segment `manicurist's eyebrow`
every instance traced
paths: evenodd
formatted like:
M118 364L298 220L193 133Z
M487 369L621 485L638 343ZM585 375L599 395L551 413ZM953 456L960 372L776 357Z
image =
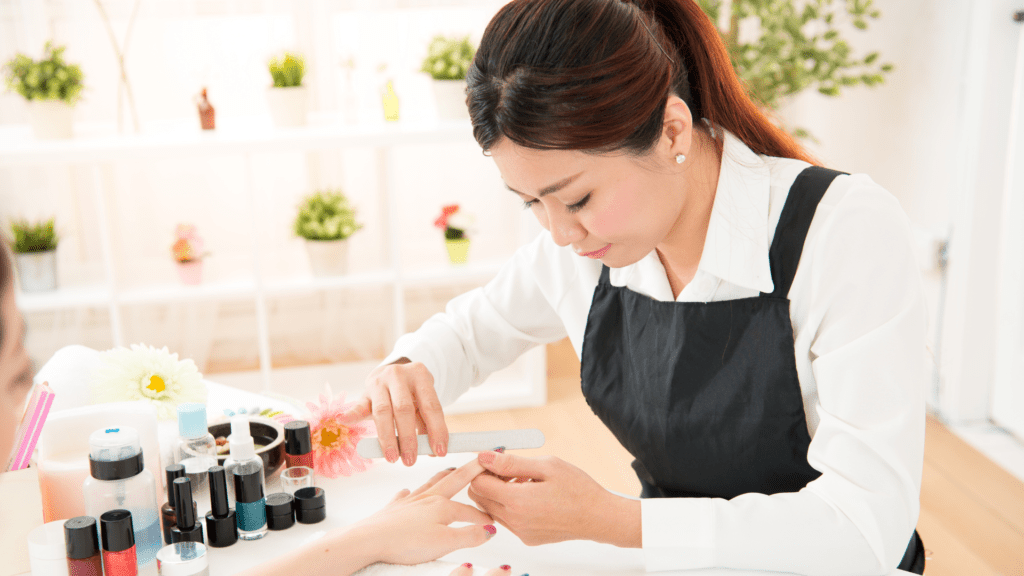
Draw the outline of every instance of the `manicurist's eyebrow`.
M566 187L584 173L581 172L543 188L539 192L538 197L542 197L549 194L556 192ZM528 195L511 187L506 182L505 187L509 190L519 194Z

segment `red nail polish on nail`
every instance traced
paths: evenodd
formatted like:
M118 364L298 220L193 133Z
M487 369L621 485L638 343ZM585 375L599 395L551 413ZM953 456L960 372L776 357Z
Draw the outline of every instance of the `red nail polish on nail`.
M511 569L510 565L503 565L499 567L499 568L504 571L511 571Z
M447 468L447 471L452 472L450 471L454 471L457 469L454 467L451 467Z
M474 566L470 563L465 563L461 566L468 568L472 568Z
M503 453L505 452L505 448L504 446L500 446L496 448L495 447L494 452Z
M492 525L486 525L483 527L488 533L488 534L492 535L496 534L496 527Z

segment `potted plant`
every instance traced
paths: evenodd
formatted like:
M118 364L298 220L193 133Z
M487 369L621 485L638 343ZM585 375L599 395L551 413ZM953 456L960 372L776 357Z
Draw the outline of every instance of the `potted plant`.
M285 52L282 57L271 59L268 64L269 71L273 81L273 86L268 89L268 101L273 122L278 127L289 127L302 126L306 124L307 103L308 99L307 90L302 84L305 69L304 60L301 55Z
M316 192L304 198L300 205L294 224L294 233L305 240L305 244L314 276L323 277L344 274L347 268L347 243L344 241L363 226L356 221L355 210L341 190L327 190Z
M15 257L21 288L24 292L34 292L52 290L57 288L56 251L58 241L53 218L33 224L26 220L16 220L11 223L13 238L11 245Z
M36 137L42 139L60 139L71 138L73 133L73 106L81 96L83 75L80 66L66 63L63 58L64 47L55 47L49 40L44 47L45 54L42 60L36 61L27 55L19 53L5 65L6 83L8 89L18 92L28 101L32 127Z
M209 254L204 251L204 241L199 235L196 226L189 224L178 224L175 233L176 239L172 246L172 255L177 264L178 273L183 284L190 285L199 285L202 280L203 258Z
M427 56L424 61L421 70L431 75L433 88L440 118L446 120L468 119L468 108L466 102L466 74L475 54L475 50L469 41L469 37L447 37L438 35L432 40L429 46Z
M434 226L444 231L445 242L450 262L457 265L465 264L468 259L468 253L470 245L470 240L467 234L468 227L470 223L469 219L464 213L460 213L460 208L457 203L443 206L441 215L434 221Z

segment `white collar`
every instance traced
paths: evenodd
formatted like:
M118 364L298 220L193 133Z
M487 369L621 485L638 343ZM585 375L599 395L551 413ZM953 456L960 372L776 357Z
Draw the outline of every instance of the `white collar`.
M764 159L748 148L739 138L724 130L724 145L722 163L707 234L698 269L698 274L705 273L735 285L767 293L774 291L769 261L769 233L768 228L770 185L770 170ZM634 265L611 270L610 281L614 286L627 286L658 300L669 301L673 300L666 273L655 250Z
M724 146L721 168L706 238L698 269L732 284L768 293L774 292L769 259L770 233L768 229L771 170L764 159L755 153L741 140L724 130Z

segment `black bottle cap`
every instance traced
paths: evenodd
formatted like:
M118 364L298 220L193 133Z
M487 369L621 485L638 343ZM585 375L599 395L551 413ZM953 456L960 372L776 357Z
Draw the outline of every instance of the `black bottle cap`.
M175 509L176 525L179 530L186 531L192 529L196 524L197 521L193 504L191 481L187 478L176 478L172 484L173 501Z
M294 500L293 495L286 493L274 493L266 496L266 505L267 525L270 530L281 530L289 528L294 525L295 520L293 504Z
M188 542L205 544L203 532L202 524L197 523L190 529L186 529L184 530L177 526L171 528L172 544Z
M130 478L142 472L144 465L142 450L140 449L138 453L125 459L116 461L101 461L95 460L89 455L90 473L92 477L101 480L118 480Z
M325 520L326 514L325 491L319 487L305 487L296 491L294 495L294 505L296 520L301 523L310 524Z
M211 512L215 518L222 518L227 515L230 509L228 499L225 468L222 466L213 466L208 469L208 480L210 488L211 508Z
M121 509L116 509L105 512L100 516L101 538L103 550L114 552L120 552L133 547L135 543L131 513L127 510Z
M96 521L92 516L79 516L65 522L64 527L67 559L87 559L99 554L99 540Z
M185 477L185 467L181 464L172 464L165 468L166 479L167 501L170 506L174 508L176 504L172 489L173 487L173 483L175 479Z
M284 425L285 435L285 453L292 455L303 455L312 451L312 447L310 427L307 421L297 420L288 423Z
M242 462L233 468L233 478L235 490L235 498L237 502L244 503L249 503L256 502L264 498L263 475L263 470L260 462Z
M212 547L225 547L233 544L238 540L238 535L235 514L234 510L229 508L223 516L214 516L212 512L206 514L206 528L208 540L208 545Z

